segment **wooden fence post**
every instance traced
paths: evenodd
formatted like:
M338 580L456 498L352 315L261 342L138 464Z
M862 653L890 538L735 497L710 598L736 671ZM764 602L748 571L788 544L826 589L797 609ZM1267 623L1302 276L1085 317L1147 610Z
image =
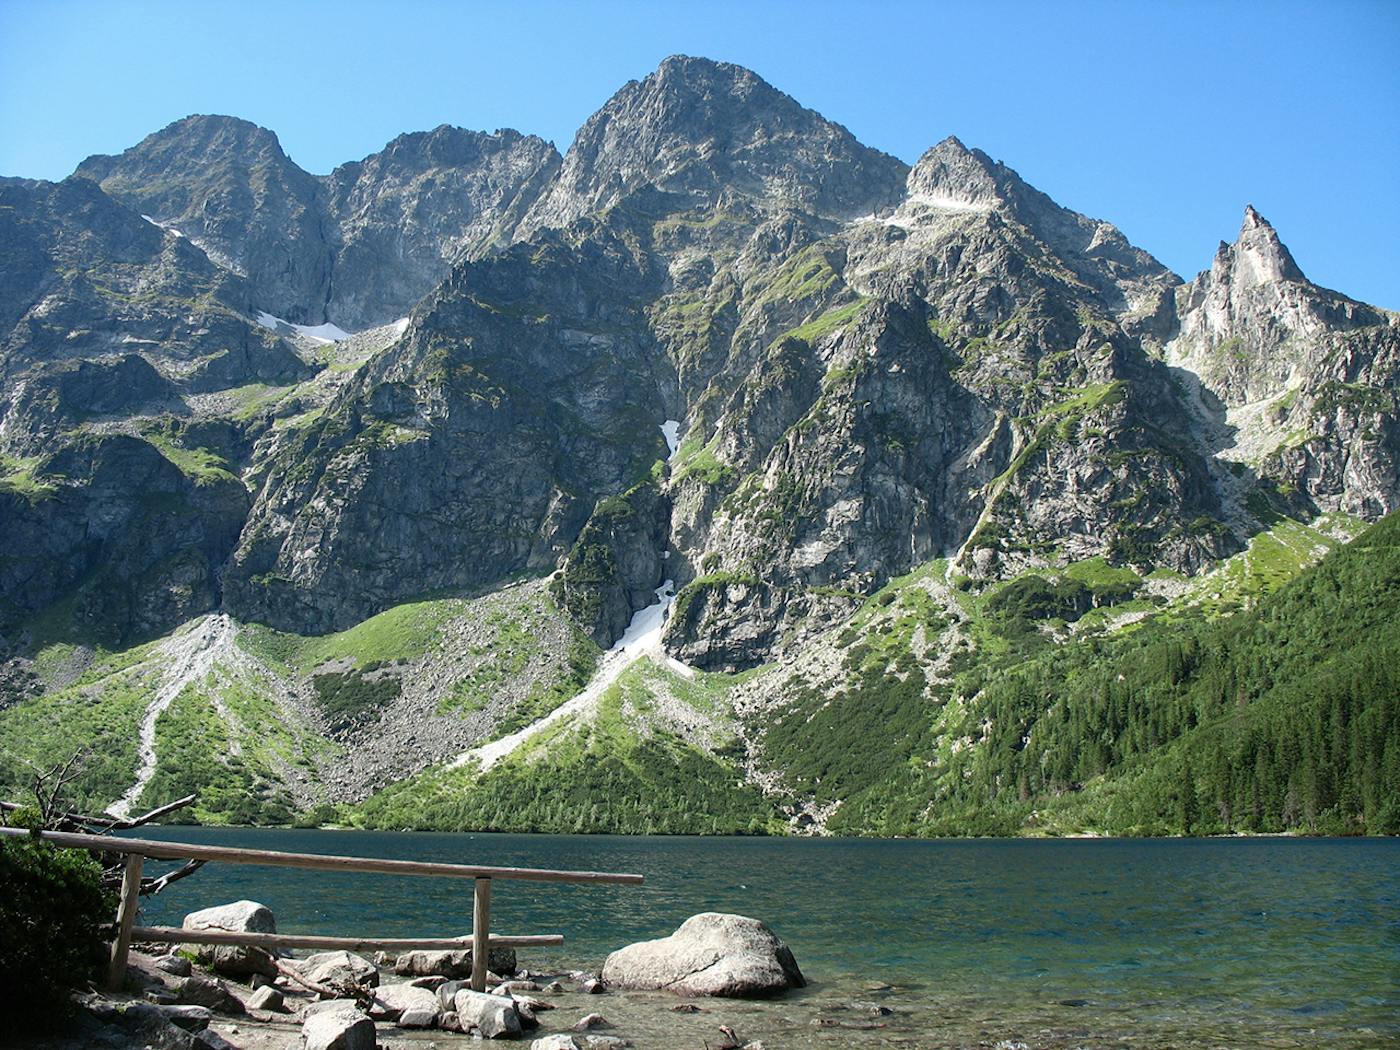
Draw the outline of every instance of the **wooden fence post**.
M137 914L143 862L142 854L128 853L126 859L117 918L116 937L112 944L109 968L107 978L107 988L112 991L120 991L124 985L132 930Z
M476 878L474 884L473 941L471 986L474 991L485 992L489 958L489 937L491 890L491 878Z

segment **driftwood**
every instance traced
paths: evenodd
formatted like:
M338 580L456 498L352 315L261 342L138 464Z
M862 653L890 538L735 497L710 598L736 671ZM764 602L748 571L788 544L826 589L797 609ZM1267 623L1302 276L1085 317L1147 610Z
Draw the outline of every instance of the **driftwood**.
M325 999L333 999L352 998L367 1011L374 1001L374 992L357 984L329 986L316 984L307 979L296 970L275 957L273 961L279 972L293 982L311 991Z

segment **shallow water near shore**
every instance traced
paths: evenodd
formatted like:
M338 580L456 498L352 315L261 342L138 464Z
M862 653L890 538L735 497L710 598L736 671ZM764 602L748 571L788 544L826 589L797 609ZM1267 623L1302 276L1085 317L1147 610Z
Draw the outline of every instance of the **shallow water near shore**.
M812 987L768 1003L701 1002L702 1014L673 1015L668 996L615 995L560 1005L600 1010L639 1047L716 1045L720 1023L770 1047L972 1047L1019 1040L1031 1047L1400 1046L1400 841L1275 839L1183 840L870 840L493 835L187 828L141 829L146 837L280 850L499 865L640 872L648 879L642 888L497 882L492 899L492 929L499 934L563 933L563 948L522 950L521 964L535 970L599 967L608 952L627 943L668 934L689 915L706 910L732 911L764 919L789 943ZM471 883L448 879L347 874L213 863L144 904L143 922L177 925L187 911L245 897L272 907L283 932L392 936L451 936L470 930Z

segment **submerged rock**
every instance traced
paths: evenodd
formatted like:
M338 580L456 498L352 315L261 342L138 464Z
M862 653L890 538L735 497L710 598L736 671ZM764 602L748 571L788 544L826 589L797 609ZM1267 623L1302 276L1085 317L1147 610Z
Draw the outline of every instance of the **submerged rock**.
M613 987L639 990L662 989L693 996L760 997L774 995L806 983L789 948L762 922L749 917L713 912L692 916L670 937L633 944L612 953L605 962L602 977L605 984Z

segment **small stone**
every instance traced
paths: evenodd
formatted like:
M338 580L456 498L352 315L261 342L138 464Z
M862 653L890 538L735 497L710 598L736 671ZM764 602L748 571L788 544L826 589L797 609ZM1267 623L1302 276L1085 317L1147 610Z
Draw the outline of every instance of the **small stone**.
M284 1009L284 998L282 992L269 985L264 985L254 991L247 1001L248 1008L252 1009L272 1011L280 1011Z
M413 978L407 983L416 987L424 988L435 991L440 987L447 982L447 978L439 975L431 975Z
M465 989L470 990L470 982L462 980L450 980L440 984L436 991L441 1009L445 1012L450 1011L455 1011L455 997L458 991Z
M541 987L534 982L526 980L513 980L503 982L493 989L492 995L508 996L516 992L527 992L542 991Z
M677 1013L690 1014L701 1012L701 1008L693 1003L681 1003L670 1007L670 1010Z
M432 1009L420 1008L410 1008L403 1011L400 1015L396 1023L399 1027L415 1029L422 1028L431 1028L436 1025L441 1015L435 1004Z
M602 981L592 977L588 977L581 982L579 990L586 994L603 994L606 990Z
M221 981L197 975L177 979L175 990L181 1002L209 1008L222 1012L235 1014L244 1012L243 1004L228 989Z
M440 1028L447 1031L454 1032L462 1032L462 1027L458 1014L454 1011L446 1011L440 1014L438 1023Z
M192 969L190 960L177 954L170 954L154 958L151 964L156 968L173 975L182 977L191 975Z
M563 984L557 980L548 983L542 990L547 993L552 994L561 994L565 992L565 988Z
M576 1038L570 1035L564 1034L554 1034L533 1040L530 1046L531 1050L584 1050Z
M717 1044L717 1050L740 1050L743 1044L743 1040L741 1040L737 1033L732 1027L725 1025L720 1025L719 1029L721 1037Z
M593 1029L600 1029L613 1027L602 1014L596 1013L590 1013L581 1018L572 1026L574 1031L581 1032Z

